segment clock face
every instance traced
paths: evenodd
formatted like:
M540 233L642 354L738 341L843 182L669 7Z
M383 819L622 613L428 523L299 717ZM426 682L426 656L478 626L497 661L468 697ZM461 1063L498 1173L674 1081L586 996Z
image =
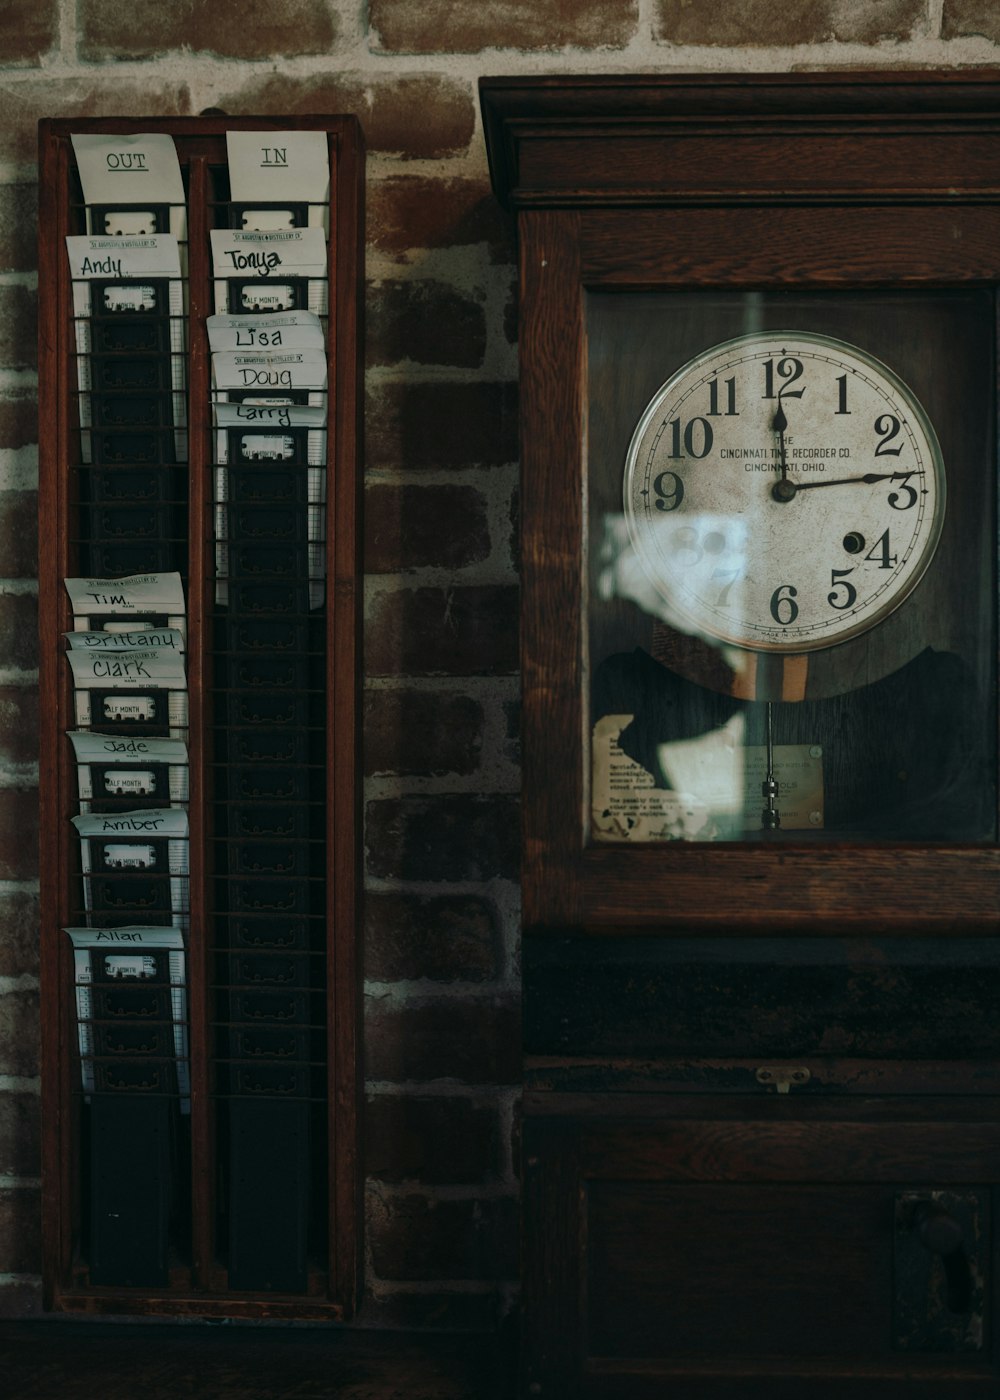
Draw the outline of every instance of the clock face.
M904 601L929 565L940 535L945 505L945 471L935 431L917 399L891 369L859 348L826 336L798 331L769 331L740 337L714 346L684 366L655 394L636 427L628 452L623 483L624 507L631 543L663 618L681 630L752 650L800 654L832 646L876 626Z

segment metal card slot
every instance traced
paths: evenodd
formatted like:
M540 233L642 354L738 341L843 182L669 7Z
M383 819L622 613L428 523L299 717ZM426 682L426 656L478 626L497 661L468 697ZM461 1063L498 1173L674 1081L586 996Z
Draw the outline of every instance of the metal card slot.
M144 570L167 570L179 567L183 552L183 544L166 541L160 541L155 543L103 542L93 542L81 547L81 561L87 574L96 577L133 575Z
M176 1094L176 1086L170 1062L162 1061L104 1064L99 1061L95 1064L97 1092L124 1093Z
M229 465L269 463L279 462L289 466L299 466L308 464L308 430L300 428L286 428L278 432L239 428L227 430L227 456Z
M254 232L266 232L287 230L308 225L308 204L304 202L292 202L285 204L274 202L256 201L252 204L244 202L231 203L229 210L229 223L231 228Z
M308 851L299 843L246 843L240 842L231 852L236 873L251 875L304 876L308 874Z
M233 918L231 922L233 945L254 949L281 950L306 948L309 941L309 925L305 918L285 920Z
M166 306L165 284L159 281L118 283L93 281L91 285L94 295L94 316L141 315L164 315Z
M293 511L272 506L265 508L241 507L230 511L231 531L242 541L259 541L267 543L276 543L300 540L304 534L304 522L300 514Z
M248 695L233 694L229 697L227 708L231 723L253 727L296 727L307 722L307 711L301 695L293 694L284 696L267 693Z
M302 984L305 968L302 959L277 957L264 955L242 955L234 959L233 977L237 985L248 986L296 987Z
M146 694L135 692L92 691L94 711L102 722L129 726L165 725L167 721L167 691L152 691Z
M299 579L293 583L266 582L235 579L231 583L232 597L232 613L251 616L282 615L302 615L307 611L309 596L307 580Z
M251 312L277 312L306 309L308 305L308 279L288 278L274 283L249 279L227 279L228 311L235 314Z
M235 1092L239 1095L256 1096L304 1097L308 1095L308 1072L289 1067L267 1067L256 1065L252 1068L237 1068Z
M153 764L140 768L132 768L121 765L107 765L91 764L95 792L108 797L135 799L153 798L168 795L168 770L166 764Z
M246 658L237 655L235 663L236 676L235 683L238 688L254 689L301 690L303 686L302 668L297 658L270 658L262 656Z
M96 843L102 867L108 870L156 870L165 868L166 853L162 843L150 841L107 841Z
M235 800L271 802L303 802L308 801L309 775L307 770L276 769L272 770L238 769L233 771L230 781L230 789Z
M305 473L277 471L265 469L250 471L237 465L227 469L228 490L231 502L237 505L294 505L303 506L307 505L308 485Z
M308 760L308 745L306 736L300 730L294 733L274 732L232 731L233 742L231 750L232 764L245 763L272 765L305 765Z
M164 522L160 513L155 510L142 511L132 508L108 507L95 512L98 528L103 541L112 542L117 539L135 540L142 539L156 540L161 539L164 532Z
M97 1020L114 1019L169 1020L169 1015L160 992L155 989L141 989L133 987L121 990L105 990L96 998L98 1014Z
M237 806L231 813L231 823L235 837L267 837L289 839L305 839L308 831L307 809L293 806L267 807L256 804L250 807Z
M93 877L91 883L93 907L96 913L126 913L144 917L153 913L169 911L169 881L167 877L144 879L124 877Z
M229 548L230 568L230 577L235 580L250 579L300 579L308 576L309 552L305 541L299 546L265 545L258 542L232 541Z
M307 649L307 627L301 622L271 621L252 621L238 622L232 627L229 650L239 653L261 652L303 654Z
M269 392L256 388L231 388L223 391L227 402L261 406L310 405L310 394L322 391L288 388L284 387L278 392Z
M232 901L236 912L282 915L307 913L309 908L309 894L307 884L301 880L277 881L263 878L259 880L238 879L231 882Z
M304 1037L300 1034L257 1028L250 1030L238 1028L232 1031L234 1058L252 1060L267 1058L279 1060L306 1060Z
M171 494L172 473L155 470L124 468L95 470L86 473L83 479L86 494L96 501L107 503L121 502L134 504L169 501Z
M94 235L131 237L170 232L170 206L165 204L125 205L115 206L94 204L90 207L91 225Z
M165 428L143 432L111 429L103 429L92 434L94 461L99 465L114 465L145 466L173 464L175 459L173 429Z
M97 354L90 357L91 373L95 397L103 392L128 391L158 391L169 394L173 389L170 358L160 355L103 355Z
M150 429L172 426L171 394L167 393L152 393L139 390L122 392L108 392L91 394L91 401L94 426L99 429L126 428L132 429L141 428Z
M172 1028L166 1027L166 1035L162 1037L156 1028L159 1022L138 1028L128 1027L98 1028L98 1053L108 1056L142 1056L160 1058L172 1048Z
M116 981L157 980L159 973L156 957L149 954L125 953L105 954L103 961L103 972L106 979Z
M122 318L112 320L94 320L91 327L95 354L157 354L165 356L169 349L169 320L162 318L151 318L144 322Z

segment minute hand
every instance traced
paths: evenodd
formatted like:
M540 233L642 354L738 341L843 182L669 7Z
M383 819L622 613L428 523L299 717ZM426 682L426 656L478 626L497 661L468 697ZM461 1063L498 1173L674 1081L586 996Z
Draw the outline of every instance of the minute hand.
M836 485L857 483L874 484L879 482L904 479L914 475L925 475L924 470L910 470L891 473L868 473L857 476L827 480L816 480L796 483L796 491Z

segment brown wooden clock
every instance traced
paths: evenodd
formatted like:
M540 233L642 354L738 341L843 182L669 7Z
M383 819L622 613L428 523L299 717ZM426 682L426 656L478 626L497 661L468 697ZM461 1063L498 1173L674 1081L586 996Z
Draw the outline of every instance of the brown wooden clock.
M486 79L480 87L494 190L517 217L519 243L523 593L526 1394L709 1397L988 1395L996 1385L996 1249L988 1222L1000 1158L1000 1044L993 1034L1000 899L997 793L997 287L1000 282L1000 78L970 72Z

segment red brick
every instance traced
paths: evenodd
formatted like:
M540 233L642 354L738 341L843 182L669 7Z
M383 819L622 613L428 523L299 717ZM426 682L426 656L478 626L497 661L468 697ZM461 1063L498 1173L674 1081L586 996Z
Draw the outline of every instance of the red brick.
M22 764L36 761L38 756L39 731L38 691L35 686L0 686L0 764Z
M0 397L0 448L13 449L38 442L38 415L37 396L34 390L13 390Z
M27 988L0 994L0 1074L29 1078L37 1076L39 1069L39 995L36 989ZM3 1230L0 1226L0 1242L3 1237ZM0 1263L0 1273L4 1272L4 1266Z
M0 879L20 880L36 878L39 869L38 848L38 795L35 789L0 788Z
M390 573L418 567L435 567L455 570L483 561L491 553L487 503L482 494L472 486L400 486L377 484L367 488L365 500L365 568L368 573Z
M489 48L510 48L522 51L562 49L566 47L600 49L625 47L636 32L638 13L636 0L609 6L605 0L563 0L557 5L535 3L531 0L496 0L488 5L476 0L399 0L370 0L369 17L375 51L405 53L467 53Z
M368 869L373 876L428 881L481 881L496 878L517 878L519 855L519 814L517 798L504 794L445 794L373 800L367 810Z
M434 470L502 465L518 460L518 407L517 384L510 382L475 382L469 383L386 383L374 385L366 397L366 458L369 467L381 469Z
M514 1084L521 1081L520 1006L503 998L444 998L389 1006L374 998L365 1010L366 1074L371 1081L423 1083L443 1078L471 1084Z
M37 578L38 572L37 534L38 530L38 496L35 490L0 491L0 557L4 576L10 578Z
M412 1194L403 1198L375 1199L369 1202L369 1241L374 1272L378 1278L406 1280L443 1279L491 1280L517 1275L518 1205L511 1197L482 1201L460 1200L436 1201Z
M515 587L489 585L480 587L420 588L381 592L372 600L366 636L366 665L369 675L490 675L515 673L518 665L518 595Z
M144 82L102 73L87 78L42 76L33 75L22 81L7 80L0 87L0 161L16 163L34 162L37 157L37 122L42 117L69 117L152 116L185 114L191 111L190 94L186 84L158 83L151 77ZM137 13L145 15L148 11L134 7Z
M38 668L37 600L32 594L10 593L4 592L0 583L0 667L12 667L30 671Z
M0 286L0 368L19 368L32 367L37 364L37 292L32 288L19 285Z
M37 1188L25 1188L0 1189L0 1273L37 1273L41 1265L41 1240L40 1193Z
M371 691L364 698L364 757L366 774L385 773L432 775L473 773L478 767L483 737L483 713L481 704L467 696L411 691Z
M41 1117L39 1096L32 1094L4 1092L0 1094L0 1175L23 1177L36 1177L40 1175L41 1165L40 1131Z
M1000 43L1000 13L994 0L944 0L942 20L942 36L947 39L969 36L982 36L995 43Z
M500 969L501 937L496 910L488 900L472 895L423 896L407 893L380 893L369 890L365 903L364 957L366 978L377 981L428 979L436 981L484 981L494 978Z
M427 1184L475 1183L498 1172L499 1127L496 1108L478 1105L463 1097L431 1098L379 1094L369 1098L365 1111L365 1169L367 1176L391 1182L418 1181Z
M59 27L59 0L6 0L0 11L0 50L5 66L20 62L36 64L57 42Z
M380 251L401 258L413 249L442 248L486 244L495 263L516 264L515 223L496 199L487 181L461 178L438 179L419 176L398 176L371 182L367 194L366 231L369 242Z
M239 87L220 96L219 105L229 114L262 114L293 115L333 113L357 115L363 127L368 151L398 155L408 159L434 159L466 152L475 132L475 110L469 86L431 74L381 78L370 75L330 74L300 78L281 73L249 76Z
M475 368L482 364L486 343L486 323L484 306L472 297L444 283L433 281L402 282L384 281L370 285L366 305L366 358L369 365L394 365L407 360L423 365Z
M166 4L138 5L131 0L79 0L80 55L91 60L146 58L183 48L235 58L262 59L328 53L338 37L339 19L325 0L239 0L172 0Z
M0 186L0 271L29 271L37 267L37 185L24 183Z
M654 38L677 45L708 46L787 46L838 42L874 44L886 39L905 40L925 15L925 0L868 0L863 4L843 4L841 0L785 0L780 12L780 27L775 24L776 11L770 0L733 0L717 5L692 4L690 0L654 0Z
M37 975L39 968L39 903L37 894L32 891L9 890L0 892L0 927L4 931L0 940L0 976L18 976L26 973ZM4 1137L0 1131L0 1143Z

